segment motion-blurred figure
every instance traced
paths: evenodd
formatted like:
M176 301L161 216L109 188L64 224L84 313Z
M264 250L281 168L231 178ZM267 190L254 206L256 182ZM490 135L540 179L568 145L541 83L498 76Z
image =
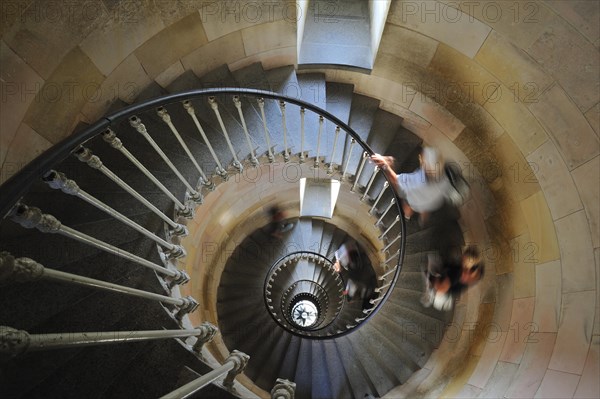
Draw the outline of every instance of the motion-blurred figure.
M291 222L286 222L286 214L279 206L275 205L268 209L268 213L271 221L270 222L266 229L269 234L273 237L280 239L282 239L284 233L292 229L295 224Z
M335 260L334 267L335 271L341 274L346 287L344 292L349 302L359 297L362 301L363 310L373 306L369 301L377 296L375 290L377 284L376 275L366 254L362 252L356 243L352 241L348 241L340 246L340 247L335 253Z

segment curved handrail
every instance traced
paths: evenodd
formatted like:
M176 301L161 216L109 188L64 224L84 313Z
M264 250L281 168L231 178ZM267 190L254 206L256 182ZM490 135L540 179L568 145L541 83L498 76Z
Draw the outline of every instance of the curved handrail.
M304 108L324 117L343 129L349 135L370 155L375 153L350 126L329 112L302 100L265 90L240 88L208 88L191 90L163 96L127 106L103 118L80 132L71 135L55 145L33 160L22 169L0 186L0 218L5 218L12 208L28 190L36 179L41 177L58 163L62 161L81 145L107 129L136 114L170 104L188 99L213 95L246 95L284 101ZM386 290L382 298L370 313L358 325L334 336L342 336L359 327L375 315L390 296L399 276L405 252L406 228L399 196L395 190L391 190L395 199L395 203L400 219L400 228L401 240L396 270L390 283L390 289ZM387 181L387 175L383 175Z

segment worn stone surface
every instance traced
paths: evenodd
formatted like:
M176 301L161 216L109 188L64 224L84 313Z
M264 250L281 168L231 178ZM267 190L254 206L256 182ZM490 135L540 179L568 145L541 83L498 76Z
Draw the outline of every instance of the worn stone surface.
M450 140L454 140L462 131L466 127L463 123L436 102L425 96L418 95L414 96L409 109L423 118L436 127L447 136Z
M519 366L515 364L498 361L495 366L494 370L482 392L478 397L483 398L496 399L504 396L504 394L510 385L510 383L514 376Z
M145 88L152 82L146 74L140 63L134 55L130 55L119 65L107 77L101 84L85 104L81 111L89 120L94 121L100 118L116 100L121 100L127 103L132 103L140 93Z
M573 397L576 398L591 398L600 397L600 380L598 377L600 374L600 336L594 334L590 347L585 365L575 393Z
M484 105L487 100L494 97L496 89L500 85L500 81L475 61L449 46L445 44L439 44L435 53L427 69L442 77L449 82L451 82L460 89L468 102L475 102L480 105Z
M242 0L234 2L204 2L199 11L207 36L210 41L239 30L258 25L282 20L290 24L295 25L298 15L298 10L295 1L285 0L277 0L269 2L259 2L251 0ZM306 10L301 10L302 15L306 15Z
M546 70L553 75L573 100L579 109L585 112L600 99L600 82L597 77L600 72L600 59L598 49L578 32L566 21L556 15L554 21L548 25L546 30L541 36L527 51Z
M570 170L584 163L600 153L599 139L585 118L578 109L559 86L555 85L541 96L538 102L530 104L529 108L548 133L555 141L557 147Z
M516 374L504 396L506 398L532 398L541 384L550 360L556 339L556 333L540 333L533 336L534 341L527 343L526 349Z
M83 105L95 96L98 89L105 78L87 56L77 47L64 57L61 63L52 74L38 93L33 103L27 111L24 120L30 127L53 144L71 134L71 129L78 116Z
M17 171L23 168L29 162L53 145L25 124L21 124L18 129L14 138L8 147L8 151L5 159L2 165L0 173L0 184L13 175Z
M536 246L531 240L529 234L524 234L510 241L511 253L514 262L513 271L515 281L514 286L514 298L528 298L536 295L536 284L535 267L538 262L536 251Z
M592 43L597 43L600 39L600 24L597 23L600 19L600 5L598 2L583 0L572 0L568 1L556 0L545 0L544 3L554 10L558 14L573 26L585 37Z
M511 94L525 103L535 101L537 97L541 93L553 82L553 78L546 72L541 67L537 62L521 49L497 32L492 31L475 58L475 60L498 78L512 92Z
M519 364L521 360L531 333L532 321L535 303L535 297L527 297L513 300L512 312L509 329L507 331L507 336L499 360L505 362Z
M595 301L595 292L592 290L563 294L560 323L556 342L549 365L550 369L576 374L582 374L591 341L594 315L594 309L589 305Z
M234 32L210 42L200 47L191 53L183 57L181 61L185 69L191 69L197 76L201 76L208 72L225 63L233 63L245 57L242 36L240 32Z
M111 10L106 7L104 3L92 0L85 0L77 2L66 0L48 2L33 0L3 36L4 41L41 76L48 80L55 69L80 41L110 18ZM6 5L7 12L11 14L10 7Z
M390 8L387 21L393 24L405 27L431 37L456 49L469 57L474 57L492 28L463 12L445 4L433 1L426 1L414 2L405 0L393 2Z
M596 133L596 135L600 135L600 103L597 103L597 104L589 109L584 115L588 121L588 122L592 128Z
M535 305L533 317L533 322L539 332L557 332L558 329L562 296L561 265L559 260L536 265L536 288Z
M569 373L548 369L537 392L536 393L535 398L554 398L559 399L572 397L579 381L580 376Z
M423 67L427 67L436 53L436 49L438 48L439 42L417 32L407 29L403 27L388 23L385 27L381 40L378 52L385 53L400 57L409 62L414 63Z
M241 32L246 56L249 56L263 52L287 47L296 46L296 26L284 20L262 24L244 29Z
M589 228L585 212L582 210L560 219L555 222L557 236L560 237L559 244L561 254L562 270L562 287L563 293L590 290L594 290L595 272L593 251Z
M31 103L35 100L36 96L45 81L15 53L8 47L4 41L0 41L0 89L2 93L0 127L0 165L4 162L8 149L16 134L22 119Z
M175 62L161 73L154 78L155 82L159 84L161 87L166 88L178 77L185 72L182 62L178 60Z
M558 244L557 235L553 224L551 215L542 192L541 191L520 202L520 205L527 222L531 242L536 246L539 254L538 258L540 263L544 263L553 260L559 259L561 255Z
M81 42L80 46L103 74L107 76L137 48L162 30L165 26L159 15L153 12L150 7L144 7L142 3L138 3L136 9L120 12L114 12L110 14L110 19L92 32ZM124 7L135 7L137 3L133 2Z
M513 2L505 1L485 0L474 2L467 0L440 0L452 7L455 7L484 23L491 27L494 31L498 32L520 47L525 48L529 47L541 34L544 30L547 24L554 15L551 10L538 2Z
M202 25L200 14L193 13L177 22L162 30L135 50L136 55L151 78L155 77L161 73L179 59L195 50L199 47L205 45L208 41Z
M528 155L549 138L540 124L527 108L515 95L510 89L503 85L501 85L489 100L485 103L484 107L498 122L510 136L523 154Z
M548 140L526 158L527 159L543 191L554 220L561 218L582 208L581 202L573 181L573 179L553 142Z

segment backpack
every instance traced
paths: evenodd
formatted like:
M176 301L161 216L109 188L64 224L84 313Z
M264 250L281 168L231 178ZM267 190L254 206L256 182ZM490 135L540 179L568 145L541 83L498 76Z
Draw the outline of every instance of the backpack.
M451 185L451 187L447 196L449 201L453 206L458 207L462 206L468 199L470 194L470 185L464 177L459 167L454 163L447 163L444 167L445 173Z

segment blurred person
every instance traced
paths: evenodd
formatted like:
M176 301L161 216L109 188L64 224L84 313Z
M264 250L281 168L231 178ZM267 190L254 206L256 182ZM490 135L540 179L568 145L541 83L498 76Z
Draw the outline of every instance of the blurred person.
M356 243L352 241L348 241L340 246L340 247L335 253L335 257L334 270L342 275L345 285L344 294L350 302L357 298L361 298L363 309L367 309L373 306L369 301L377 296L375 290L377 283L376 276L367 255L361 251Z
M270 218L270 222L267 226L266 230L271 236L275 238L282 239L284 233L292 229L296 225L292 222L287 222L285 212L277 205L275 205L270 207L267 212Z
M402 201L402 208L406 219L410 220L414 213L419 213L422 225L430 213L442 207L446 199L450 199L450 194L453 188L451 183L445 172L444 162L438 150L432 147L423 147L419 157L420 168L411 173L405 173L397 174L394 170L394 157L372 154L371 159L386 175L395 188Z

